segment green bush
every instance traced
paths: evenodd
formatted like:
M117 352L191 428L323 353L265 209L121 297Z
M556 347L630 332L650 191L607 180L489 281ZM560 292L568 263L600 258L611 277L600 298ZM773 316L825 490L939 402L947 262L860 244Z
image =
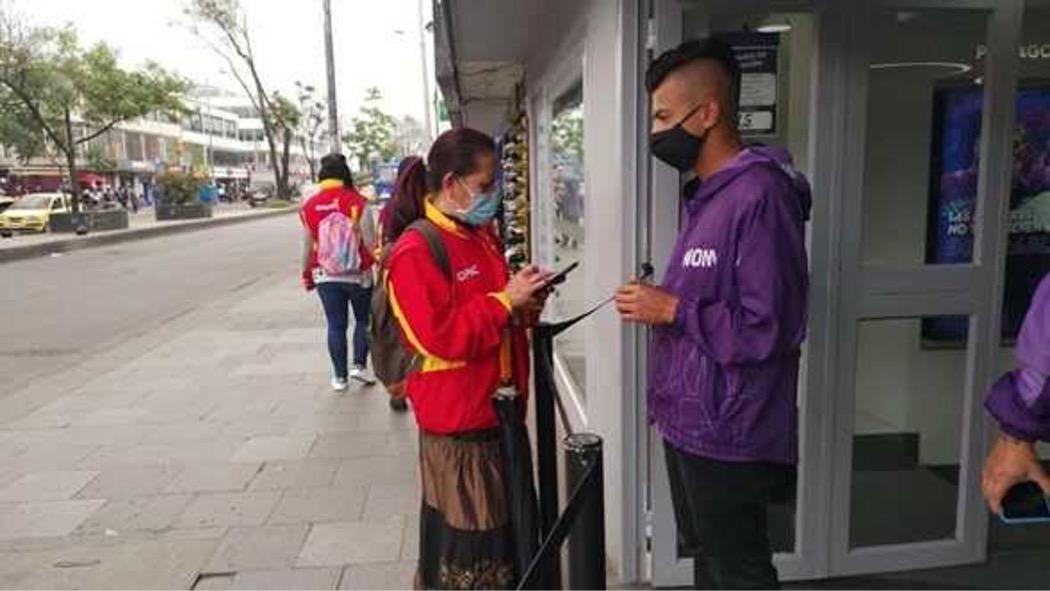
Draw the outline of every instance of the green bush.
M280 209L292 206L293 202L288 200L276 199L271 199L266 202L266 207L276 209Z
M170 170L157 175L156 181L161 192L158 201L164 204L183 205L195 202L198 197L198 191L206 180L196 175L176 170Z

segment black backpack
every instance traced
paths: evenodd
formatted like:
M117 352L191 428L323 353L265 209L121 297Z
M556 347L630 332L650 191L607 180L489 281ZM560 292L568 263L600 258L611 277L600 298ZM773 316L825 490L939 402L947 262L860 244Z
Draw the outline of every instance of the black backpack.
M373 368L376 378L387 387L403 382L411 372L417 371L422 361L421 355L406 348L403 343L401 329L390 304L386 270L381 268L377 284L372 296L370 332ZM452 281L452 270L447 251L440 235L440 229L429 220L421 219L411 224L405 231L417 231L425 238L431 257L448 280Z

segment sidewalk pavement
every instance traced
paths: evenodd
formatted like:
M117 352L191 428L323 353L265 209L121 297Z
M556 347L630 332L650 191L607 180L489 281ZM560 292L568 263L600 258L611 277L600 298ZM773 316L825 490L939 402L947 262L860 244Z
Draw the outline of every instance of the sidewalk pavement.
M219 204L213 209L213 218L157 222L152 208L140 209L137 213L129 214L129 228L121 230L97 231L84 236L72 234L28 234L0 239L0 262L17 260L89 247L163 235L249 220L268 216L286 214L298 211L296 207L274 208L250 208L247 204Z
M390 412L383 388L353 389L342 395L331 393L320 306L313 294L305 294L285 273L178 318L0 400L0 588L273 589L410 588L417 550L419 498L414 420L410 415Z

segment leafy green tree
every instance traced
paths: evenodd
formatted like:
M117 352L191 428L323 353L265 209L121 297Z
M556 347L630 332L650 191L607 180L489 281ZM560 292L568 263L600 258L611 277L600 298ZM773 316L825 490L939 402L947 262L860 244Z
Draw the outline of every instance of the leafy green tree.
M397 119L381 110L377 104L382 98L380 90L374 86L366 90L365 104L360 110L359 114L351 119L349 132L343 136L343 142L349 146L350 153L356 157L359 168L364 169L373 156L385 161L398 156L398 150L395 140L397 128Z
M64 160L71 182L73 211L79 211L78 156L84 157L84 146L103 135L120 123L157 112L175 113L184 110L182 98L187 88L187 82L151 63L138 70L125 70L118 65L115 52L102 42L86 49L82 47L74 31L69 28L62 29L29 27L15 18L0 6L0 103L6 107L0 115L0 138L24 160L50 152Z
M206 176L192 172L186 172L176 169L170 169L158 175L156 179L160 192L160 202L173 205L183 205L193 203L197 198L199 189L206 183Z
M284 186L289 187L289 172L290 150L293 138L297 134L302 118L301 111L290 101L278 93L274 93L272 99L272 107L271 112L276 129L280 135L281 145L281 157L279 169L283 178Z

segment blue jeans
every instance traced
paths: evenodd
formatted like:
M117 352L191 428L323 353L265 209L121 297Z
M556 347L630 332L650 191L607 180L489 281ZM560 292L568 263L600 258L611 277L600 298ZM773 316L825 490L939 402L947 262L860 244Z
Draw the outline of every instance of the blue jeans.
M331 282L322 282L317 285L317 291L320 297L327 320L327 343L336 378L346 378L348 374L348 356L347 333L349 322L349 314L348 307L352 308L355 320L353 336L353 366L364 368L367 363L368 350L367 333L369 323L372 288L351 283Z

